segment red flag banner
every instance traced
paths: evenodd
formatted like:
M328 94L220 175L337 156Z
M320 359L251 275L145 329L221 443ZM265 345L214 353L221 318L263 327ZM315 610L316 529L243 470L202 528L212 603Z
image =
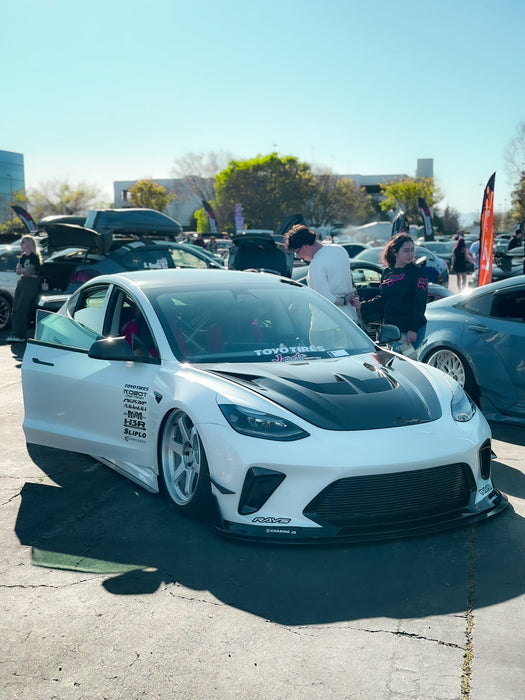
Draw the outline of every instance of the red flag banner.
M478 286L482 286L491 282L492 278L493 240L493 210L494 194L495 172L490 178L485 188L482 206L480 224L480 247L479 270L479 279Z

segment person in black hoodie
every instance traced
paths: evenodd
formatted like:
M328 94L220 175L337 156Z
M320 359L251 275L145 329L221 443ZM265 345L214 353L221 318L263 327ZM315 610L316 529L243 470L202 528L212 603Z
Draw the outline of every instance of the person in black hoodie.
M40 288L40 273L42 261L36 240L32 235L25 235L21 237L20 245L22 253L16 268L16 272L19 277L15 291L12 314L12 333L6 338L7 342L25 342L30 311Z
M381 261L386 267L382 275L380 286L380 295L368 301L361 302L361 312L364 318L371 313L380 313L383 323L397 326L401 333L401 340L393 343L392 348L396 351L402 351L406 354L415 355L414 351L423 340L426 324L425 312L428 286L428 279L423 269L415 265L415 244L408 233L399 233L390 239L383 252Z

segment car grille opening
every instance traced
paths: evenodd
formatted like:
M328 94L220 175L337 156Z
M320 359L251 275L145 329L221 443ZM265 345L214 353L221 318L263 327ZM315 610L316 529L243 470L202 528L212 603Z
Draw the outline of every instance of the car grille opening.
M337 527L372 530L387 527L394 528L438 519L466 507L475 488L475 482L469 465L465 463L456 463L436 467L395 473L350 477L335 481L318 494L306 507L303 512L305 516L322 525L328 524Z

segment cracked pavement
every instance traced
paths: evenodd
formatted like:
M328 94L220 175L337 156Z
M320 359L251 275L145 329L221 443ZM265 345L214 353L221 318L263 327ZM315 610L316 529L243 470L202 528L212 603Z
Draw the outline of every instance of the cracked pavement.
M2 555L0 570L2 645L0 671L2 698L128 699L329 699L521 700L525 683L525 430L493 424L495 484L509 496L511 506L495 518L481 524L430 536L383 543L308 547L289 547L229 542L201 525L176 516L162 498L151 495L89 457L25 444L22 428L23 411L19 359L0 335L0 358L2 473L0 484Z

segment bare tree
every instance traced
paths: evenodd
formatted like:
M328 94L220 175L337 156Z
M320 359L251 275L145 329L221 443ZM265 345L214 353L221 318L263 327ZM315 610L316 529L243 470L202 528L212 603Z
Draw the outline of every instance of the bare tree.
M359 188L352 180L339 176L328 170L318 170L314 175L314 190L312 195L305 206L304 213L307 220L314 226L321 226L338 222L346 224L360 224L370 220L374 210L371 197L365 193L364 188Z
M72 185L66 181L52 180L42 183L39 188L35 188L28 191L27 197L29 210L33 218L37 221L45 216L55 214L86 214L89 209L104 208L110 205L103 201L103 196L98 186L82 183Z
M171 173L173 177L179 180L175 185L176 194L182 199L190 199L196 197L209 201L215 199L215 190L214 181L217 174L226 168L228 164L233 158L231 154L224 152L211 152L207 154L188 152L180 158L175 160Z
M518 125L516 133L507 146L505 153L505 163L508 176L512 183L518 183L522 174L525 170L525 120Z

